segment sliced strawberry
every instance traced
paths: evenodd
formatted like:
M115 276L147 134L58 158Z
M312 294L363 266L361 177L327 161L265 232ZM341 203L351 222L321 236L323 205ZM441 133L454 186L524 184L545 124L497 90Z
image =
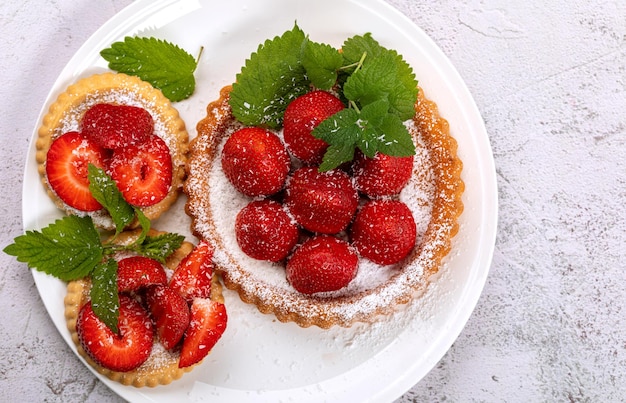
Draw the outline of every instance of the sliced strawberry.
M297 98L288 105L285 111L283 120L284 130L283 132L285 141L290 152L296 157L307 164L319 164L328 146L326 142L320 139L314 137L311 133L322 121L343 109L344 105L337 97L328 92L317 90L308 93Z
M124 198L132 205L144 207L153 205L163 200L168 193L172 182L172 161L170 151L165 141L153 134L141 144L128 146L114 151L109 168L111 176L116 183Z
M409 254L415 245L416 237L416 225L412 213L406 204L397 200L388 200L383 199L370 201L361 208L355 218L351 230L351 234L353 245L362 256L378 264L385 265L397 263Z
M286 190L285 204L298 223L308 230L314 232L330 234L338 233L346 228L350 222L358 206L358 194L353 185L351 179L345 172L338 170L319 172L317 168L309 167L303 167L294 172L287 185Z
M252 201L237 214L235 226L236 239L243 252L255 259L277 262L285 258L298 241L299 231L297 226L280 203L268 199Z
M358 190L371 197L377 197L397 195L405 186L411 177L413 166L413 156L405 157L396 157L378 153L372 158L365 157L360 151L354 160L353 167L355 185Z
M224 146L221 157L222 168L227 178L236 189L242 193L251 197L271 195L280 191L283 187L289 171L291 162L285 147L277 135L272 132L256 127L246 127L235 132L229 137Z
M52 143L47 153L46 164L46 174L49 185L59 198L69 206L82 211L95 211L102 208L101 204L89 192L88 167L90 163L100 168L106 167L106 151L92 143L77 132L68 132L55 139Z
M211 282L213 271L212 256L213 258L213 249L207 241L202 240L194 248L180 263L175 270L169 283L170 287L177 291L177 292L190 303L195 297L205 298L209 298L211 291Z
M95 144L108 149L116 149L138 144L144 141L153 133L154 127L154 122L152 117L149 112L142 108L134 106L101 103L95 105L86 111L82 121L82 133Z
M119 334L113 333L93 312L90 302L84 305L80 310L76 325L77 332L80 343L87 354L98 364L105 368L115 371L124 372L132 370L138 367L146 361L152 350L154 336L153 325L147 312L139 303L126 295L120 294L119 323Z
M151 285L167 283L167 275L161 263L153 259L142 256L134 256L122 259L118 263L117 280L118 288L118 292L132 292Z
M182 339L184 334L190 323L190 311L187 301L174 290L166 285L155 285L146 289L145 294L146 303L155 322L157 333L161 342L166 349L173 349Z
M209 299L201 298L195 298L192 303L191 308L191 321L184 338L179 361L179 367L182 368L193 365L201 361L209 353L225 331L227 324L227 313L224 304Z
M296 249L286 266L287 279L294 288L300 292L307 294L339 290L349 284L356 275L358 264L358 258L356 253L345 241L329 235L320 235L307 240L303 245Z

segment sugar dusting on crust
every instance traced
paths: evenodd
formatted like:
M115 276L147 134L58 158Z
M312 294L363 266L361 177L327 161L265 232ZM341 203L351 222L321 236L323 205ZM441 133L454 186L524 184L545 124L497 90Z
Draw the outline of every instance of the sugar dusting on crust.
M188 195L187 211L193 220L192 231L198 236L212 242L216 248L215 257L216 269L221 272L227 287L237 290L243 301L256 304L263 313L273 312L280 321L295 321L302 326L316 325L325 328L335 325L349 326L358 321L370 322L379 315L393 312L398 304L407 303L426 286L428 277L439 269L441 258L448 252L450 239L456 231L456 219L462 210L460 199L462 184L460 177L461 164L456 155L456 143L449 135L446 121L439 117L435 105L421 96L416 108L416 119L406 124L412 134L417 148L411 180L398 197L410 207L415 219L418 235L415 249L408 258L396 265L381 266L361 258L356 278L343 290L309 296L299 293L288 284L283 265L255 260L244 254L237 245L234 222L237 214L251 199L237 192L227 180L221 169L219 156L225 139L238 127L228 108L228 86L221 92L221 98L207 107L207 117L198 124L198 137L193 141L185 191Z

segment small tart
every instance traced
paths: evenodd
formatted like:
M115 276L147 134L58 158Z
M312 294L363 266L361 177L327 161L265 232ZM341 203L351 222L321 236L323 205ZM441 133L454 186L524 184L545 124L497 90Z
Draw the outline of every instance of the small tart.
M408 303L427 287L429 277L440 269L443 259L451 249L451 239L458 231L457 219L463 210L461 196L465 185L461 179L462 163L457 154L457 143L449 132L448 122L439 115L436 104L425 97L421 88L415 107L416 115L407 125L416 146L412 178L398 197L406 202L415 217L418 236L412 254L398 264L381 267L361 257L356 278L346 287L334 292L305 295L298 292L287 282L283 265L255 260L245 255L240 249L236 241L234 221L238 211L250 201L231 186L221 169L220 156L223 145L228 136L241 126L233 116L228 102L231 86L222 88L219 99L207 105L207 116L197 124L198 136L191 142L187 179L183 188L188 197L186 212L192 219L191 231L198 237L209 240L215 248L214 263L227 288L237 291L243 301L256 305L261 312L274 314L281 322L292 321L303 327L315 325L326 329L334 325L349 326L356 322L371 322L381 315L391 314L402 304Z
M142 107L152 115L154 122L154 133L163 139L168 146L172 157L172 181L169 192L163 200L151 206L141 208L142 212L151 220L156 219L175 202L181 190L184 179L189 137L184 122L178 112L164 95L150 84L136 77L120 73L102 73L83 78L71 85L52 103L39 128L36 144L36 159L42 182L49 196L59 208L71 214L92 216L96 225L106 229L114 229L113 221L104 210L88 213L71 208L60 199L48 184L45 167L47 153L53 140L68 131L80 131L82 117L89 108L98 103L106 103L121 104Z
M179 350L168 351L161 345L156 336L151 355L146 362L134 370L126 372L118 372L107 369L94 362L87 354L81 346L76 329L76 324L81 307L89 301L89 291L92 285L88 278L75 281L68 282L66 298L64 298L66 323L72 339L76 345L78 353L99 373L124 385L131 385L137 387L165 385L179 379L186 373L194 369L200 363L184 368L178 368ZM189 254L195 245L184 241L180 248L175 251L166 261L166 266L173 271L183 258ZM211 287L211 299L223 303L224 299L222 292L222 286L217 275L213 275ZM121 244L132 242L140 234L140 230L122 232L118 237L117 242ZM149 235L154 236L158 235L160 231L150 230Z

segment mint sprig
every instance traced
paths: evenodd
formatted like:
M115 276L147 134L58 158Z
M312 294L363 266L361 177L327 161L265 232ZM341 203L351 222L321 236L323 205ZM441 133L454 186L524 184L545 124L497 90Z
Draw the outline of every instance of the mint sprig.
M107 241L102 241L100 233L89 216L68 215L57 220L40 231L30 230L15 238L13 243L2 250L9 255L16 257L18 261L26 263L29 267L56 277L64 281L77 280L86 277L91 277L92 283L90 294L96 315L111 329L117 333L119 306L117 294L117 263L113 256L120 251L129 251L164 262L166 258L182 244L184 236L172 233L163 234L158 236L148 236L150 222L140 210L125 201L115 183L103 170L90 164L88 168L88 177L92 194L109 213L115 225L116 231ZM136 219L141 227L141 232L133 243L120 245L114 242L122 229Z
M167 98L174 102L183 100L192 95L195 89L195 79L194 74L198 61L191 55L173 43L155 38L135 37L127 36L123 41L115 42L108 48L102 50L100 54L108 63L110 69L123 73L136 76L150 83L156 88L160 89Z
M403 122L412 118L418 90L417 81L410 65L395 51L382 46L368 34L347 38L340 51L329 45L311 41L296 24L293 29L262 44L246 62L233 86L229 102L235 118L247 125L280 128L285 109L292 100L314 88L337 91L347 107L322 123L313 131L313 135L327 142L329 146L319 169L323 171L333 169L345 162L352 160L356 149L360 149L365 155L372 157L378 152L401 157L412 155L416 152L411 136Z

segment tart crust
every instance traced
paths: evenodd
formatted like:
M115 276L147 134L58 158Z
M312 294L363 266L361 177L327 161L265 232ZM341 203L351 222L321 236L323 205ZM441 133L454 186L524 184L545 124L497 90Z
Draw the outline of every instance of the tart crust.
M214 263L216 271L220 273L227 288L237 291L242 301L256 305L261 312L274 314L281 322L292 321L303 327L314 325L325 329L335 325L348 327L357 322L371 322L380 316L391 314L400 306L409 302L426 289L430 277L440 269L443 259L451 250L451 240L458 231L458 218L463 211L462 196L464 184L461 178L462 163L457 154L457 141L450 135L448 122L440 116L436 104L426 98L421 87L415 107L415 118L406 124L413 137L417 150L412 178L399 197L407 203L416 217L418 235L414 251L399 264L388 266L378 266L361 257L357 277L346 288L335 292L307 295L299 293L286 282L283 266L249 259L238 247L234 235L234 228L225 217L236 215L236 210L251 200L230 190L221 170L220 158L221 148L226 138L240 125L233 116L228 103L231 86L222 88L219 99L207 105L207 116L197 124L198 136L191 142L187 176L183 191L188 195L186 212L192 219L191 231L198 237L209 240L215 247Z
M71 208L60 199L48 184L45 168L46 156L52 142L57 137L69 131L80 131L80 123L86 110L97 103L112 103L138 106L147 110L154 118L155 133L165 141L169 148L172 158L172 183L166 197L158 203L141 209L145 216L152 220L157 218L175 202L181 190L184 179L189 137L184 122L177 111L161 91L139 78L121 73L112 73L108 72L83 78L71 85L52 103L39 128L36 144L36 159L41 180L47 193L58 207L70 214L83 215L91 215L96 225L106 229L114 229L113 221L103 210L87 213Z
M66 324L72 339L76 346L78 353L99 373L124 385L131 385L137 387L166 385L180 378L186 373L191 371L200 363L184 368L178 368L179 350L168 351L163 348L156 335L151 355L146 362L134 370L126 372L118 372L107 369L94 362L87 354L81 345L76 329L76 324L81 307L88 302L91 285L89 278L68 282L67 293L64 299ZM192 251L195 245L185 241L166 261L166 266L173 271L183 258ZM217 275L213 275L211 287L211 299L223 303L224 299L222 292L222 286ZM141 231L140 229L121 233L117 240L120 244L129 243L138 237ZM149 235L155 236L163 232L150 230Z

